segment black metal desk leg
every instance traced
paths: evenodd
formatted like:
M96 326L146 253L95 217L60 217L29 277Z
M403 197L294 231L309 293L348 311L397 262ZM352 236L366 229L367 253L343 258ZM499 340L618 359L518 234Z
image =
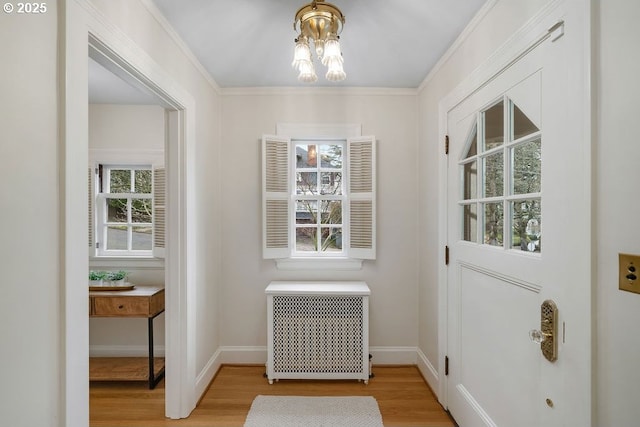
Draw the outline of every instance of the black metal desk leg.
M148 350L149 358L149 374L148 378L149 384L149 389L154 389L157 384L161 381L164 376L165 372L164 366L160 371L156 377L155 375L154 358L153 321L154 317L148 317L148 330L149 352Z

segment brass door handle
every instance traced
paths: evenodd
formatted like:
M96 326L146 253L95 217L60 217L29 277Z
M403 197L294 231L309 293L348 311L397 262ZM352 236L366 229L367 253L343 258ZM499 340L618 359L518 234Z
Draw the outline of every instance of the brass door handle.
M551 362L554 362L557 358L557 305L551 300L545 300L541 306L541 323L540 330L531 330L528 335L533 342L540 344L541 350L544 357Z

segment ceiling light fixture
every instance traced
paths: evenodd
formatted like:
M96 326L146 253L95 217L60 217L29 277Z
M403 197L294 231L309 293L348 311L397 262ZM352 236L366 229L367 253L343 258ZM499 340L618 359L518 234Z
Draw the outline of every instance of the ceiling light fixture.
M326 79L330 81L341 81L345 79L346 75L343 68L343 58L339 42L339 38L345 19L341 11L335 6L327 2L315 0L299 9L295 16L294 29L300 32L295 41L294 59L292 65L299 73L298 80L305 82L315 82L317 79L310 49L310 41L312 41L317 55L323 65L327 66Z

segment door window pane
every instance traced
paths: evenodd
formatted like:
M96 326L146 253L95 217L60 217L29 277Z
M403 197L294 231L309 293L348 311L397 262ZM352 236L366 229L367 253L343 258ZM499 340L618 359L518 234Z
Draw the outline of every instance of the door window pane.
M484 160L485 196L486 197L493 197L502 196L504 193L504 183L503 179L504 173L504 168L503 151L487 156Z
M477 243L477 206L474 202L474 204L466 205L463 206L463 239L466 241L473 242Z
M512 217L512 245L513 249L518 249L529 252L541 252L541 203L539 199L515 201L511 205Z
M477 198L477 161L474 160L473 162L466 163L463 168L464 178L463 176L464 188L464 199L466 200L473 199Z
M467 152L464 158L469 158L474 156L477 155L477 127L478 126L474 125L471 135L470 134L471 140Z
M516 140L539 130L535 124L529 120L525 113L520 110L517 105L513 104L513 140Z
M537 139L517 146L513 148L513 194L524 194L541 192L541 140Z
M504 124L503 101L501 101L490 108L483 113L484 123L484 147L485 151L502 145L504 141Z
M497 203L486 203L484 206L485 225L484 230L484 243L489 245L498 246L503 246L503 227L504 220L503 205L502 201Z

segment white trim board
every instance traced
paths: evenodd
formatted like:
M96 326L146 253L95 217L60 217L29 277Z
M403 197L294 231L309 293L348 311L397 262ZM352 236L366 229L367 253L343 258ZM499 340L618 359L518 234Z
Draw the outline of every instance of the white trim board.
M122 165L158 164L164 163L165 155L164 150L156 149L95 149L89 149L89 163L106 163Z
M417 366L425 380L433 391L439 389L440 378L437 370L433 364L423 352L418 347L417 352ZM439 400L441 404L443 403Z
M371 362L375 365L414 365L418 363L419 348L410 346L374 346L369 348L369 352L373 357ZM217 352L220 358L219 362L223 364L266 364L267 358L267 346L221 346Z
M293 96L357 96L417 96L418 90L414 88L389 88L367 87L281 87L237 87L220 89L223 96Z
M167 168L171 170L167 187L172 202L168 218L169 239L172 243L165 265L166 299L166 415L172 418L187 417L196 404L195 286L196 282L194 260L186 257L187 253L195 253L194 171L195 153L195 102L192 96L177 84L162 67L120 29L107 19L100 10L88 0L70 0L63 3L64 23L61 27L62 53L60 83L63 111L60 115L62 168L61 172L62 224L64 246L62 274L63 283L76 284L86 280L88 258L87 237L88 222L86 202L88 146L88 105L87 101L88 49L90 56L127 81L146 87L168 112L169 121L176 126L167 133L175 138L166 145ZM62 423L70 427L84 427L88 418L88 370L77 369L88 364L88 319L86 315L87 287L66 286L61 290L62 308L64 315L64 347L61 351L63 383Z

